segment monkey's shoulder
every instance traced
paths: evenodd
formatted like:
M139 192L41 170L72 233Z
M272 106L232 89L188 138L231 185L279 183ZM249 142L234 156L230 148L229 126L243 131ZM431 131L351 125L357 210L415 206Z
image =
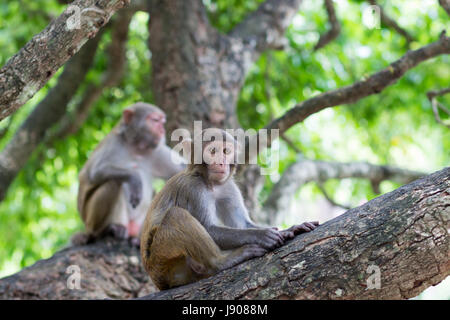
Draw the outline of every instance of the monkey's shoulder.
M187 170L183 170L172 177L166 183L165 187L172 189L180 190L185 191L184 189L192 189L200 191L206 190L207 186L205 183L203 178L199 174L191 172Z

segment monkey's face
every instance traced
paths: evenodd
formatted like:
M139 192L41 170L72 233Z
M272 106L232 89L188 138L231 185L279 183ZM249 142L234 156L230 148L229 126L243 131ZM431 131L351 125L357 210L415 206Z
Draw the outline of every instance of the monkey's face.
M164 125L166 121L166 118L164 113L156 107L141 103L140 104L134 105L124 110L123 115L123 122L121 128L121 133L129 144L133 145L142 151L144 151L155 148L158 146L165 133Z
M165 130L164 125L166 121L166 117L164 113L160 112L152 112L147 115L145 119L148 129L153 136L159 140L165 135Z
M225 182L229 177L232 173L231 167L234 163L235 157L235 148L233 143L224 141L213 141L205 145L203 153L203 159L207 167L208 176L208 180L212 182L217 184L221 184Z

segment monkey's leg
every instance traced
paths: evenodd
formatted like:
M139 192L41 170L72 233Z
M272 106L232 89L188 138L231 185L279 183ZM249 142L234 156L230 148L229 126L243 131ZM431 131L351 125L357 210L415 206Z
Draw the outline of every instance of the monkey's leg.
M126 211L123 209L119 200L121 195L120 190L120 186L117 182L110 180L99 186L89 195L83 208L82 215L83 220L84 220L87 232L95 237L100 237L108 234L118 237L123 233L124 228L126 233L126 225L128 221L125 221L126 215ZM120 228L121 224L125 227Z
M203 226L187 211L181 208L175 207L169 209L154 235L149 252L150 256L147 262L144 257L144 262L149 273L155 284L161 289L165 289L190 283L209 276L219 271L233 266L244 261L254 257L261 256L268 251L256 245L248 245L232 250L222 251L217 245Z

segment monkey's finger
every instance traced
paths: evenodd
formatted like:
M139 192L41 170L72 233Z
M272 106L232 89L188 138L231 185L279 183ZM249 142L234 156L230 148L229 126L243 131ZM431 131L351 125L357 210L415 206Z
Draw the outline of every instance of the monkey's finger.
M298 231L301 232L309 232L312 230L304 223L298 226L299 227Z
M285 242L286 240L293 239L295 237L295 233L293 231L285 230L284 230L282 234L284 237Z
M277 235L278 243L279 244L281 244L279 245L283 244L285 240L284 241L284 237L279 231Z
M269 235L271 238L277 241L282 241L283 239L283 237L281 233L277 231L274 230L274 232L271 232Z
M295 225L291 227L288 229L287 230L294 232L295 235L302 233L307 232L310 230L305 228L308 228L302 224L303 225Z
M270 235L270 242L271 242L277 245L281 245L284 241L282 236L276 235Z
M316 224L315 226L314 224L309 222L305 222L306 225L312 230L314 230L316 228Z

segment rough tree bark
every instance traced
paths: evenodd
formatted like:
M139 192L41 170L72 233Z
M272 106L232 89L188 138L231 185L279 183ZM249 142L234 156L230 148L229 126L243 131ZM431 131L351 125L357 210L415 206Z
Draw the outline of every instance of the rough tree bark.
M152 293L141 298L148 299L356 299L407 299L417 295L429 286L437 284L450 274L450 240L448 232L450 225L450 166L371 201L319 226L314 232L301 235L280 248L262 257L251 260L216 275L193 284L165 291ZM40 261L14 275L0 280L0 298L67 299L90 298L123 298L138 297L155 290L142 268L137 249L130 248L126 242L118 243L107 240L86 246L68 248L59 252L49 259ZM68 289L66 269L72 265L79 265L81 274L81 289ZM380 268L380 289L367 289L367 281L374 271L368 271L370 265Z
M75 0L58 18L53 21L40 33L35 36L0 69L0 121L15 111L38 92L44 85L67 60L80 50L85 43L96 35L99 29L107 23L114 12L128 4L130 0ZM79 16L79 26L77 20Z

